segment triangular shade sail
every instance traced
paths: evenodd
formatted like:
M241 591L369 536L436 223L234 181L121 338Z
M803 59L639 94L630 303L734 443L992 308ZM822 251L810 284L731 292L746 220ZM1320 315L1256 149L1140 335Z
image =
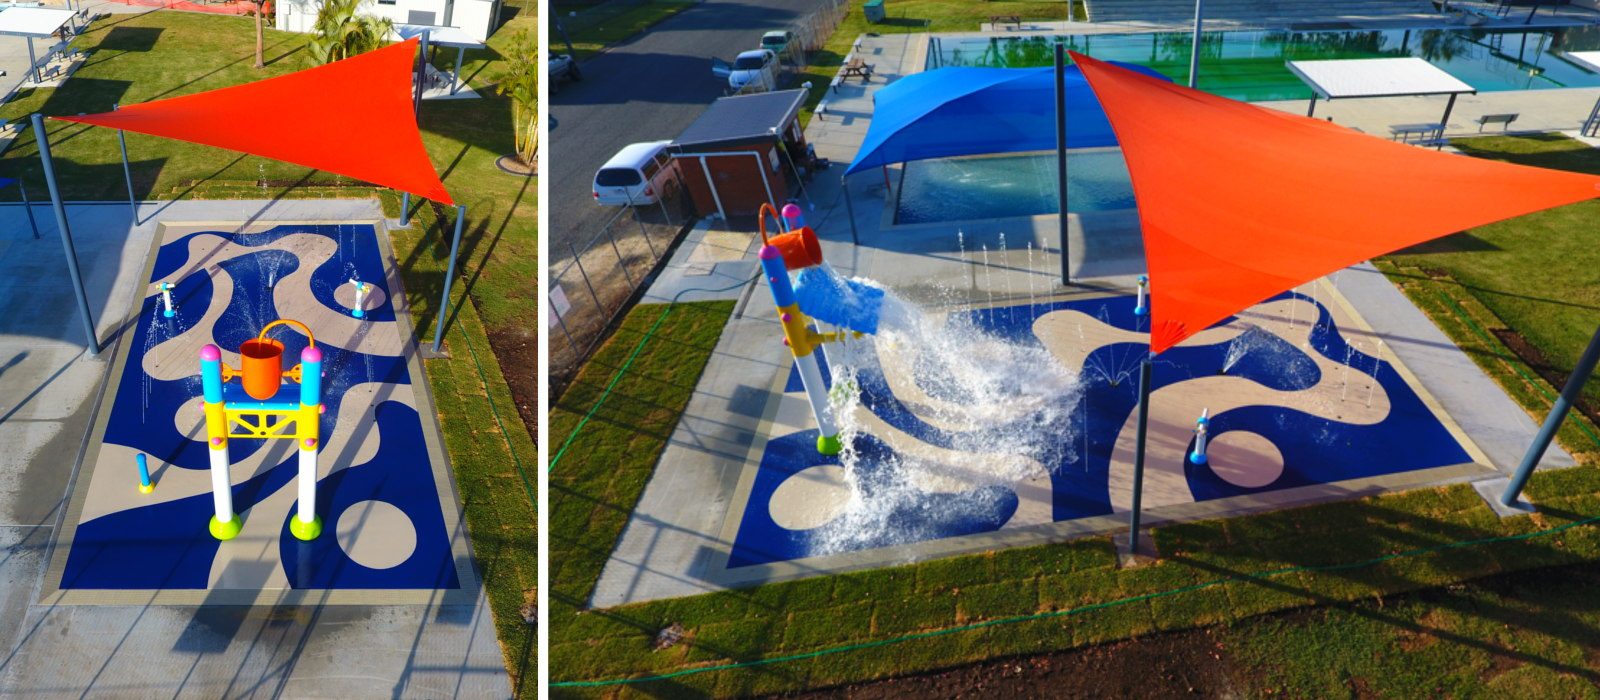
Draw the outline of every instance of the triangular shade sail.
M947 67L906 76L884 87L874 94L873 116L866 137L846 174L894 163L959 156L1051 150L1056 148L1054 68L1003 68ZM1116 146L1116 139L1090 88L1077 68L1068 65L1064 74L1068 148ZM1164 80L1152 70L1128 64L1119 64Z
M1152 352L1160 352L1230 316L1279 293L1364 260L1479 225L1600 196L1600 177L1515 165L1410 146L1367 135L1326 122L1226 99L1153 78L1073 53L1109 119L1126 158L1139 213L1151 290Z
M424 147L413 110L413 69L418 41L413 39L337 62L253 83L123 107L117 111L90 115L53 117L62 120L97 125L239 151L318 169L410 193L448 205L454 203L436 173Z

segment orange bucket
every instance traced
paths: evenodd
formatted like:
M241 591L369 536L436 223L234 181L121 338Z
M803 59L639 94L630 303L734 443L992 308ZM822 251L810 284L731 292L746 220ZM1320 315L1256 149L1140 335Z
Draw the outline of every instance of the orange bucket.
M770 205L763 203L759 217L760 231L764 244L776 246L780 252L786 268L790 270L798 270L819 264L824 260L818 238L810 226L804 226L797 230L771 237L767 237L765 213L771 212L776 221L777 214Z
M243 388L248 395L258 400L267 400L277 395L282 382L282 356L285 346L277 340L257 338L245 341L240 348Z

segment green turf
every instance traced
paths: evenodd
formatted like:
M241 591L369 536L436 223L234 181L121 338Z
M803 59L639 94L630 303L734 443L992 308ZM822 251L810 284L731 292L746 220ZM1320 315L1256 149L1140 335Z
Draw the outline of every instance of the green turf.
M1249 616L1313 605L1365 601L1504 572L1600 560L1600 527L1586 524L1550 537L1454 547L1460 541L1518 536L1600 515L1600 449L1574 427L1562 433L1562 442L1588 466L1534 476L1527 492L1542 508L1537 515L1500 520L1463 484L1215 521L1159 527L1153 535L1165 559L1152 566L1118 571L1109 539L1101 537L593 611L584 604L698 377L729 313L726 304L676 307L575 443L579 446L551 473L552 592L550 666L553 681L618 679L779 658L948 630L956 631L810 658L681 676L637 685L556 689L558 695L629 694L664 695L780 692L912 673L1002 656L1091 645L1157 631L1236 622ZM1589 292L1595 276L1548 276L1535 270L1575 268L1592 257L1592 216L1569 212L1590 202L1473 231L1472 236L1492 236L1527 264L1521 286L1499 287L1484 302L1447 279L1407 280L1407 294L1487 367L1531 413L1543 411L1552 388L1489 334L1472 344L1473 331L1448 302L1421 303L1438 287L1450 295L1476 324L1508 325L1539 343L1550 342L1527 324L1572 323L1594 328L1593 305L1531 304L1541 312L1496 316L1488 309L1502 297L1520 301L1540 282L1549 287L1538 298L1571 299ZM551 438L565 440L661 314L661 307L639 307L551 413ZM1256 679L1262 689L1285 688L1291 696L1325 696L1333 681L1313 670L1278 670ZM1354 624L1334 631L1352 646L1339 661L1371 660L1371 668L1393 668L1400 660L1371 658L1392 651L1380 637ZM1431 264L1488 277L1504 262L1437 251ZM659 628L676 623L686 628L689 643L656 652L650 644ZM1534 147L1526 140L1483 139L1464 144L1481 153ZM1526 669L1530 685L1564 695L1565 679ZM1342 565L1418 550L1428 552L1351 568ZM1546 230L1544 236L1520 241L1519 223ZM1417 689L1414 672L1382 688ZM1593 155L1574 152L1556 161L1572 168ZM1555 152L1570 148L1562 140L1532 139ZM1557 346L1540 346L1551 358L1570 357ZM1302 632L1309 645L1317 642L1315 628ZM1299 660L1319 658L1310 646ZM1406 263L1417 252L1384 263ZM1270 636L1256 642L1270 652ZM1515 684L1518 674L1494 682ZM1259 579L1247 575L1283 570Z
M492 344L531 338L536 325L536 186L532 178L505 174L493 165L497 157L512 151L509 102L493 95L490 85L506 43L518 27L533 28L532 3L520 0L511 7L517 16L491 39L487 50L469 52L462 72L487 99L424 103L421 121L425 146L453 196L469 208L446 338L450 358L424 362L468 523L476 562L482 573L506 662L521 697L534 697L533 671L536 658L533 630L517 611L536 584L535 510L519 470L533 478L537 457L530 429L521 419ZM0 109L0 116L11 121L36 111L49 115L104 111L114 103L131 104L229 86L310 67L305 36L269 30L266 40L267 69L253 69L254 28L252 19L162 10L140 15L117 15L95 22L73 45L93 52L89 62L59 89L23 90ZM381 197L390 216L399 214L399 195L298 166L180 142L133 134L127 136L137 196L152 199L194 199ZM418 336L431 343L454 213L422 205L409 229L393 232L393 240ZM63 194L68 199L122 200L127 197L114 130L47 121ZM0 157L0 176L23 177L36 201L45 195L31 130ZM237 126L275 130L316 128L316 124L283 124L265 115L260 123ZM8 187L4 195L15 201L17 190Z
M639 3L622 2L592 3L556 2L551 9L560 20L572 45L573 56L580 61L586 60L606 47L634 36L654 25L692 6L692 0L649 0ZM561 51L567 51L559 33L552 25L550 36L552 48Z

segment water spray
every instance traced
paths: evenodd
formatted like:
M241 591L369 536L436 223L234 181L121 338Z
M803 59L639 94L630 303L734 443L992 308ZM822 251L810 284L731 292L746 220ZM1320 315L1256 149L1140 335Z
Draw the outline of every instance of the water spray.
M1208 408L1205 408L1197 420L1195 428L1195 446L1188 459L1195 465L1204 465L1208 463L1207 453L1207 440L1209 427Z
M171 318L175 316L175 311L173 301L171 296L172 284L167 282L162 282L159 288L162 296L163 306L162 314L164 318Z

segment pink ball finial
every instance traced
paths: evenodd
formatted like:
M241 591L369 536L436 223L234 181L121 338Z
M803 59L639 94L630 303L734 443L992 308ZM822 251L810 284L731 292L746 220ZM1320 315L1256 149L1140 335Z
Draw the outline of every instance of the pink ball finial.
M219 361L221 357L220 349L213 344L207 344L202 347L199 352L200 359L203 361Z
M781 211L783 216L786 218L795 218L801 215L801 210L795 203L789 203L784 206Z
M317 440L314 438L308 438L310 437L304 439L304 446L308 449L316 447Z
M791 313L786 312L780 315L781 321L788 322L792 320Z
M785 346L789 346L790 344L789 340L786 336L782 341L783 345Z
M304 362L321 362L323 359L323 354L321 350L314 346L308 346L301 351L301 360Z
M223 444L223 437L213 437L210 442L214 445L219 445Z
M325 414L327 408L326 404L319 404L318 409L319 414Z

